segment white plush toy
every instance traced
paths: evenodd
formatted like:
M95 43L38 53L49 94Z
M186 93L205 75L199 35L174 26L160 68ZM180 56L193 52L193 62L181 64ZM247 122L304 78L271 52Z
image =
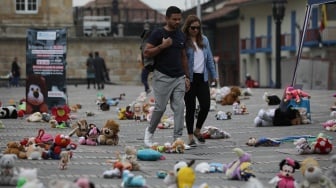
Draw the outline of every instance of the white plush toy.
M19 176L18 183L17 187L24 188L44 188L44 186L37 177L37 169L35 168L30 169L26 168L20 168L20 172L18 178Z
M260 109L257 116L254 120L255 127L256 125L257 127L264 126L272 126L273 124L273 118L275 113L275 109L270 109L266 110L264 109Z

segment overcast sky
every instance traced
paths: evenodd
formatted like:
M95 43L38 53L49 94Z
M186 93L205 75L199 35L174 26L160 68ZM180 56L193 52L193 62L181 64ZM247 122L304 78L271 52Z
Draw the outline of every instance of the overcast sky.
M145 3L154 9L160 10L164 10L168 7L172 5L176 6L184 10L188 9L197 5L198 1L201 3L208 1L206 0L140 0ZM81 6L92 0L73 0L73 6Z

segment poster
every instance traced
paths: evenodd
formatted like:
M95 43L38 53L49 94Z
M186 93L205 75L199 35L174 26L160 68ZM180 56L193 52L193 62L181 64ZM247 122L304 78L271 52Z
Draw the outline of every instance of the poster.
M53 107L67 104L66 77L66 63L67 41L67 29L27 29L26 48L26 73L27 77L26 84L26 113L43 112L48 112Z

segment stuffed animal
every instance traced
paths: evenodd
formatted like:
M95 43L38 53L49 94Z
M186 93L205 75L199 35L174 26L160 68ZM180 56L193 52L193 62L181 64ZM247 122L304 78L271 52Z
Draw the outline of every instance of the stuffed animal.
M184 141L180 138L176 139L172 144L171 148L171 152L176 153L184 153L185 149L185 145Z
M201 133L204 139L227 139L231 137L231 135L227 132L223 130L220 130L219 128L212 126L206 126Z
M241 94L240 88L236 87L231 87L230 90L230 92L224 96L222 100L221 99L221 104L224 105L231 105L235 102L240 102L239 97Z
M286 188L290 187L294 188L297 187L298 183L295 181L294 177L295 169L300 169L300 165L299 162L294 160L290 158L286 158L281 161L279 165L280 167L280 172L273 178L268 182L271 184L275 184L277 188Z
M133 115L135 116L132 118L138 122L143 121L145 119L144 116L143 110L142 107L142 103L138 102L135 102L133 105Z
M26 118L27 122L43 122L42 118L42 116L43 118L42 113L38 112L35 112L31 114Z
M252 163L250 162L243 162L240 166L240 175L242 179L242 180L247 181L252 177L256 177L253 171L252 170Z
M61 106L56 106L51 109L51 113L53 117L53 119L55 119L59 124L63 122L68 123L68 122L70 119L70 113L71 111L69 107L67 106L69 105L63 105Z
M275 109L270 109L264 110L266 109L260 109L258 112L257 116L254 120L254 124L256 127L267 126L272 126L273 124L273 118L275 113Z
M7 144L7 148L3 151L3 154L13 154L17 156L17 158L22 159L26 159L27 157L27 156L24 146L22 145L18 142L13 141L9 141Z
M41 160L42 158L42 156L44 149L43 149L37 144L30 144L26 149L26 151L27 159L32 160Z
M335 154L331 156L330 161L331 161L331 165L329 166L330 168L326 171L325 175L336 185L336 154Z
M300 138L294 141L294 145L295 145L297 150L299 154L310 154L314 153L314 151L307 139L308 138L301 137L303 138Z
M122 172L123 174L124 167L122 163L123 162L118 161L114 161L116 162L113 162L113 168L109 170L104 171L103 173L103 177L106 178L121 178L122 176ZM108 161L107 161L108 163L110 162Z
M60 153L59 169L63 170L67 169L68 165L70 161L71 156L71 152L69 151L65 151L65 150Z
M124 170L122 174L122 180L121 187L125 188L130 187L134 187L145 188L146 186L146 181L144 177L140 175L135 175L128 170Z
M281 108L277 108L274 113L273 121L273 125L276 126L283 126L294 125L298 125L302 124L301 119L302 119L300 113L297 109L292 108L292 106L290 106L283 110Z
M75 133L78 137L82 137L86 136L86 135L89 130L89 126L86 120L85 119L81 119L72 124L71 128L72 128L74 132L72 133ZM74 134L69 134L69 136L71 136Z
M70 137L66 135L61 134L57 134L54 139L54 141L50 147L48 151L43 152L42 157L44 159L54 159L58 160L62 157L60 155L62 151L67 150L75 150L77 147L77 145L71 141ZM70 151L70 159L72 156L72 151Z
M114 121L115 120L110 119L108 120L107 120L104 126L101 130L101 135L99 135L98 139L98 143L101 145L118 145L119 139L119 138L118 134L120 130L119 128L119 124Z
M267 92L265 92L262 98L263 98L263 99L269 106L274 105L279 105L281 101L281 99L276 95L271 95Z
M132 166L132 170L135 171L141 170L140 169L140 165L137 160L137 152L136 148L135 148L131 146L126 146L125 149L125 155L124 157L126 161L130 162Z
M300 169L303 176L303 180L299 185L300 188L308 188L312 187L321 188L326 187L330 188L334 188L336 187L334 183L326 176L323 174L322 170L319 165L319 164L315 159L311 157L306 157L301 163L301 167Z
M18 117L18 112L15 105L14 106L12 105L10 106L4 107L0 107L0 119L17 119Z
M20 168L18 177L18 181L16 187L17 188L33 188L31 187L38 188L44 188L44 186L42 182L38 179L37 170L37 168L31 168L33 169L25 168Z
M35 112L48 112L48 107L46 103L47 93L47 88L45 79L43 76L34 74L28 76L26 86L26 112L27 114L31 114Z
M218 111L216 115L215 116L216 119L219 120L230 120L232 115L232 114L233 113L229 112Z
M75 185L76 185L80 188L95 188L95 186L93 182L88 179L90 178L84 177L80 177L74 181Z
M329 154L332 150L333 146L330 140L322 133L321 133L317 135L316 141L315 141L311 143L311 147L313 148L314 153L319 154Z
M121 120L126 120L127 119L126 114L126 108L119 108L118 113L118 119Z
M91 124L88 126L90 127L88 133L84 136L80 137L78 141L80 143L78 144L85 145L89 145L94 146L98 145L98 141L97 140L100 134L100 130L95 126L97 125Z
M280 141L270 138L264 137L260 137L262 138L257 139L254 137L250 137L246 143L246 145L251 146L257 147L261 146L270 147L274 146L278 146L282 143Z
M14 186L17 184L18 176L18 171L15 166L15 161L17 158L17 156L13 154L4 154L0 159L0 186Z
M224 164L223 168L226 177L233 180L242 180L241 175L240 169L240 165L244 162L251 162L251 155L247 153L240 148L234 148L233 150L236 154L238 158L235 160L227 164Z
M294 87L288 86L290 87L287 87L285 91L285 95L284 102L286 102L292 99L296 99L295 100L298 104L301 100L301 98L305 97L310 98L310 95L309 94L305 92L300 89L295 89Z
M82 109L82 105L80 104L73 104L75 105L71 105L70 108L71 112L76 112L80 109Z
M196 180L196 175L192 167L190 167L194 164L194 160L193 160L189 162L187 166L181 167L177 172L177 179L176 177L177 183L177 187L180 188L190 188L195 186L194 183ZM210 187L205 183L195 187L201 188L205 188Z
M184 161L180 161L176 163L175 163L174 167L174 171L169 171L163 181L167 186L167 188L177 188L177 174L179 170L183 167L187 167L188 165L189 164ZM194 161L190 161L190 165L192 163L194 163Z

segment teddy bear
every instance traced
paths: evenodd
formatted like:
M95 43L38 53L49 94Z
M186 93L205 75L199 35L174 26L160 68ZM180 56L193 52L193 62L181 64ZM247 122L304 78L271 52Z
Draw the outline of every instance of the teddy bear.
M34 74L28 76L26 86L26 112L27 114L31 114L35 112L48 112L48 107L46 103L47 95L47 90L46 81L44 77L40 75L36 75Z
M60 155L63 150L74 150L77 148L77 145L71 141L70 137L68 135L58 134L54 137L54 141L48 150L43 152L42 157L44 159L54 159L58 160L62 157ZM72 157L72 151L70 153L70 157Z
M0 159L0 186L14 186L17 184L18 178L18 173L19 173L15 166L15 161L17 158L17 156L13 154L4 154Z
M296 187L297 187L298 183L295 181L294 177L295 169L300 169L300 164L299 162L288 157L289 158L284 159L279 163L280 171L276 176L269 181L269 184L275 184L277 188Z
M131 146L126 146L125 149L125 154L124 159L129 162L131 163L132 167L132 171L136 171L140 170L140 165L137 160L137 152L136 148L135 148Z
M223 97L221 101L221 104L224 105L233 105L234 102L238 102L239 104L240 100L239 97L241 94L240 88L236 87L231 87L230 90L230 92Z
M320 187L324 187L333 188L335 187L335 185L327 176L323 174L322 169L321 169L319 164L315 159L311 157L306 157L301 163L301 167L300 169L303 176L303 180L299 185L300 188Z
M26 159L27 157L27 156L24 146L22 145L18 142L13 141L9 141L7 144L7 148L3 151L3 154L14 154L20 159Z
M169 171L163 181L167 186L167 188L177 188L177 174L180 169L181 168L189 165L184 161L178 161L180 162L176 162L176 164L174 166L174 171Z
M89 130L89 126L86 120L84 119L79 119L79 120L72 124L71 128L74 130L70 132L73 133L74 133L79 137L84 137L87 133ZM69 134L69 136L71 136L74 134Z
M90 127L86 135L78 138L80 139L78 140L79 144L84 145L89 145L94 146L98 145L97 138L98 138L100 134L100 130L97 128L95 124L90 124L89 127Z
M37 144L30 144L26 149L26 151L27 159L32 160L41 160L42 158L42 156L44 149L42 148Z
M119 138L118 134L120 130L119 128L119 124L114 121L115 120L110 119L108 120L107 120L104 126L100 131L101 133L98 138L98 143L101 145L118 145L119 139Z
M174 153L184 153L185 149L185 145L184 141L180 138L178 138L172 143L171 148L171 152Z

